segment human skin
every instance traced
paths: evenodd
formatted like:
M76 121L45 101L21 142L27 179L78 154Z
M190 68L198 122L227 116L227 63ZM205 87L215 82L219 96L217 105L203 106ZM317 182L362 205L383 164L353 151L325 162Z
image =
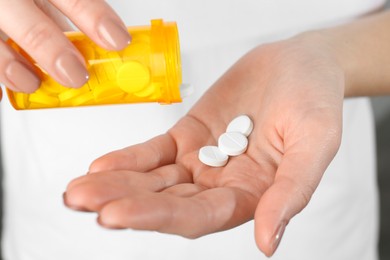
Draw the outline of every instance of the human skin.
M344 77L342 72L331 59L316 57L324 54L297 39L258 47L239 61L214 84L184 118L165 134L144 143L110 153L93 162L87 175L72 181L67 188L65 203L72 208L99 212L99 224L106 227L154 230L193 238L234 227L255 218L256 236L260 249L267 255L271 255L279 242L276 238L278 232L282 232L287 222L308 203L324 172L336 153L340 143ZM231 158L226 166L217 168L209 167L199 162L198 151L203 145L216 144L219 136L224 132L229 121L240 114L248 114L254 122L254 129L249 138L249 145L245 154Z
M92 163L88 174L72 181L68 186L65 195L65 204L73 209L92 211L99 213L98 222L108 228L126 228L158 231L193 238L231 228L254 218L256 242L259 248L265 255L270 256L275 252L288 222L308 204L325 171L337 152L341 138L343 101L345 97L369 95L385 95L390 93L390 61L385 57L390 57L390 12L384 12L342 26L324 30L307 32L287 40L259 46L243 57L214 84L188 113L166 133L149 141L109 153L96 160ZM215 168L204 165L197 159L199 147L209 144L215 144L231 119L240 114L248 114L254 122L254 129L249 138L249 147L245 154L231 158L225 167Z
M386 57L390 57L390 12L383 12L340 27L304 33L287 40L259 46L240 59L218 80L180 121L166 133L146 142L112 152L97 159L92 163L88 174L70 182L65 192L64 201L69 208L98 212L98 222L106 228L127 228L171 233L193 238L231 228L250 220L255 219L255 233L257 246L268 256L273 254L289 221L306 206L328 166L337 152L341 138L343 101L345 97L371 95L384 95L390 93L390 63ZM53 18L59 13L44 1L0 0L0 9L6 14L0 17L0 28L16 41L60 82L73 87L79 86L87 79L80 56L63 36L60 31L66 26L61 19ZM95 1L92 9L89 0L56 1L52 3L101 46L110 49L120 49L128 43L128 38L118 31L117 43L99 24L100 19L107 18L121 27L119 19L103 1ZM197 158L198 149L207 144L214 144L232 118L240 114L248 114L254 122L254 129L249 138L249 147L245 154L231 158L226 167L214 168L203 165ZM39 78L30 85L21 86L9 79L20 70L11 70L7 67L16 60L26 69L30 70L29 64L6 46L4 42L0 42L0 72L0 79L12 89L28 92L34 91L39 86ZM71 61L78 65L81 72L70 77L66 67L58 70L58 57L65 50L73 55ZM10 20L20 20L19 28L11 28ZM33 79L33 71L23 71L26 79ZM43 28L34 27L35 24L45 24ZM26 19L15 19L15 14ZM56 38L54 44L49 36ZM50 15L43 16L41 10Z
M72 28L60 13L63 13L81 30L100 46L110 50L119 50L128 45L131 39L123 22L104 0L53 0L49 1L43 0L0 0L0 26L3 36L10 37L16 42L44 69L59 82L65 86L72 87L80 87L85 84L89 77L85 64L84 58L65 36L62 31ZM12 90L30 93L35 91L40 85L40 80L29 62L10 48L5 41L0 39L0 81Z

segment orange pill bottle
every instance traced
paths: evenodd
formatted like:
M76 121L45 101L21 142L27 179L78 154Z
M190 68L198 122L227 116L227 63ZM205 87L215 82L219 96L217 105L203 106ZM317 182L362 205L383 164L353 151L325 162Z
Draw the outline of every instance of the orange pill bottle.
M108 51L98 46L80 32L69 32L65 34L85 58L90 77L87 83L80 88L76 89L64 87L58 83L43 70L15 43L10 40L10 45L34 64L42 81L40 88L33 93L29 94L7 90L8 97L14 108L20 110L31 109L87 106L98 105L155 102L166 104L181 102L180 88L182 79L179 39L177 26L175 22L165 22L161 19L151 20L151 25L129 27L128 30L132 37L132 41L130 45L121 51Z

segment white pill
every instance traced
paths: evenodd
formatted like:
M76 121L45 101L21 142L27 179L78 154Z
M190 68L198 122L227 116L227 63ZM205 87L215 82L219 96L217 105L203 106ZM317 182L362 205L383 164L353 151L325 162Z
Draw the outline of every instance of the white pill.
M226 165L226 164L228 160L228 155L227 155L220 150L217 146L203 146L199 151L199 152L198 156L200 161L208 166L219 167Z
M248 140L246 136L241 133L237 132L226 132L219 137L218 142L218 148L224 153L231 156L236 156L241 154L245 152L247 148L248 144Z
M241 133L247 137L248 136L249 136L253 129L253 123L249 116L245 115L242 115L235 118L228 124L226 132L237 132Z

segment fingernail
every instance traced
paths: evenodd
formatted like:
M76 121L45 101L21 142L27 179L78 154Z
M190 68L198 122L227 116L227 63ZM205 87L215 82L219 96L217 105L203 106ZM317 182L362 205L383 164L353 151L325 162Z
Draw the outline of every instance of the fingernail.
M127 228L115 225L108 225L102 221L100 216L98 216L97 221L98 224L103 227L109 229L113 229L120 230L125 229Z
M41 82L39 78L23 64L17 61L13 61L8 64L8 65L5 70L5 74L8 80L13 86L14 87L21 91L29 93L33 92L39 88Z
M80 87L84 85L88 81L89 77L88 72L85 67L74 53L70 52L65 52L58 57L55 63L56 71L61 80L63 85L70 87Z
M285 228L287 224L285 221L282 221L279 226L276 230L275 235L274 233L273 239L272 246L271 244L272 251L270 256L272 256L276 251L279 245L285 230Z
M120 50L124 48L130 43L131 39L130 35L128 32L126 27L121 23L117 22L110 18L105 17L101 21L98 27L98 33L101 39L111 48L113 48L117 50Z
M67 198L66 192L64 192L63 195L63 201L64 205L73 210L82 211L80 212L85 212L89 213L90 212L94 212L90 210L82 207L79 207L71 205L68 203Z
M66 192L64 192L63 195L63 202L66 206L67 205L67 201Z

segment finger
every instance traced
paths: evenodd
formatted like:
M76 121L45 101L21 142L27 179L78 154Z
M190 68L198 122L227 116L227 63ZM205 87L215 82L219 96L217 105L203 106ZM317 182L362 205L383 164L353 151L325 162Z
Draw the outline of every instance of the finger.
M40 81L39 77L35 73L33 67L23 58L18 54L9 46L0 39L0 79L3 84L10 89L14 91L30 93L34 92L40 85Z
M80 210L97 211L108 201L132 195L136 192L144 189L153 191L163 189L165 186L163 181L160 176L153 174L146 174L137 172L123 171L118 171L116 172L101 172L91 175L84 176L73 181L68 186L66 192L66 199L64 202L68 207Z
M124 48L129 44L131 39L126 27L119 17L109 5L104 0L95 0L92 5L90 0L73 0L69 1L57 0L51 0L52 3L68 17L72 20L75 25L99 45L107 49L120 50Z
M190 197L194 196L199 193L205 190L207 188L206 187L198 185L196 185L192 183L184 183L182 184L173 186L166 189L161 192L166 193L179 197Z
M64 15L55 7L52 4L45 0L34 0L35 4L48 16L57 24L62 31L73 31L74 29Z
M175 162L176 152L177 154L176 144L169 134L158 136L144 143L132 146L109 153L95 160L91 165L89 169L89 173L93 173L101 171L122 170L128 170L144 172L151 170L164 165L170 164Z
M262 252L269 256L273 254L279 245L285 229L291 218L301 211L308 204L313 193L317 187L326 169L333 157L336 150L332 149L324 154L313 148L313 151L298 153L286 153L277 171L274 183L262 196L255 213L255 234L257 243Z
M193 197L186 198L178 197L165 193L145 193L111 202L106 204L99 213L99 222L102 226L110 228L129 228L143 230L152 230L167 233L176 234L191 238L195 238L207 234L228 229L241 224L251 219L256 205L257 199L250 195L237 189L227 188L215 188L217 189L208 190Z
M85 84L88 78L88 73L85 67L84 59L81 55L65 36L58 26L35 5L30 1L0 1L0 7L2 14L0 17L0 28L11 38L17 43L46 71L62 84L71 87L79 87ZM16 23L11 23L8 21L19 21Z
M141 191L152 191L156 192L181 183L189 182L192 180L189 172L183 168L175 165L168 165L148 173L144 173L129 171L101 172L80 177L70 182L66 190L66 196L63 201L68 207L79 210L97 211L107 202L131 195Z
M159 177L162 181L164 185L158 190L166 189L173 186L184 183L193 183L192 174L189 170L181 165L175 164L171 164L169 165L163 166L155 169L150 172L145 174L146 175L155 175Z

